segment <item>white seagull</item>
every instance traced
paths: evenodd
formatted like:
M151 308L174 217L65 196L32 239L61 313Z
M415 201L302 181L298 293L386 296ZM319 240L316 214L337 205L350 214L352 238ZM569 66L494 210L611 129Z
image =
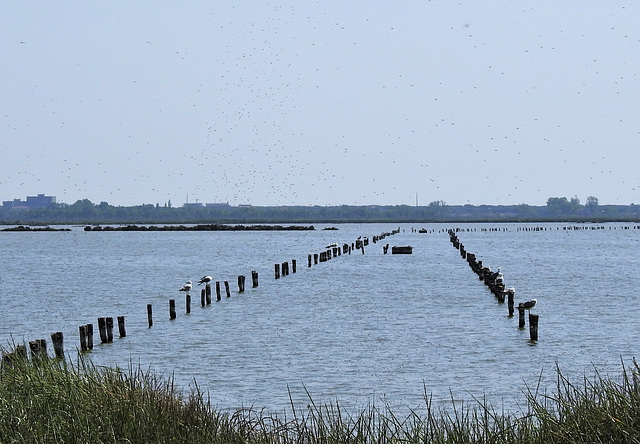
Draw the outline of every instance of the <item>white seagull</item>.
M523 308L524 309L529 310L535 306L537 302L537 299L533 299L523 302L519 303L519 308Z
M182 291L189 292L192 288L192 282L190 281L186 281L186 283L177 291Z
M198 285L205 283L205 284L211 282L213 278L210 276L204 276L199 280Z

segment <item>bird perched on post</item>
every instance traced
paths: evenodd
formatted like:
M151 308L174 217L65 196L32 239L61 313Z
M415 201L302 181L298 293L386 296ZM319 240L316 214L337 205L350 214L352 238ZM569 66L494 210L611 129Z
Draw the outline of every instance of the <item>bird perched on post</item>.
M519 308L522 308L526 310L529 310L535 306L537 302L537 299L533 299L523 302L519 303Z
M199 280L198 285L205 283L205 284L210 282L211 280L212 282L212 277L210 276L204 276Z
M190 281L186 281L186 283L177 291L182 291L189 292L192 288L192 282Z

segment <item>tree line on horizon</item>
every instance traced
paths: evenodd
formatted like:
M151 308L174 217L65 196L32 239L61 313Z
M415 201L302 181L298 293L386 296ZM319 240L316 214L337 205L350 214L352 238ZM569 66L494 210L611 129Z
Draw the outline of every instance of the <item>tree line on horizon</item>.
M491 221L627 221L640 220L640 205L601 205L596 197L589 196L583 205L578 198L550 197L544 206L535 206L526 204L510 205L448 205L443 201L433 201L425 206L391 205L287 206L191 206L174 207L169 204L147 204L132 206L114 206L104 202L96 204L87 199L79 200L72 204L54 203L48 206L29 210L0 208L0 223L5 225L12 224L61 224L86 223L228 223L353 222L437 222L456 221L460 222Z

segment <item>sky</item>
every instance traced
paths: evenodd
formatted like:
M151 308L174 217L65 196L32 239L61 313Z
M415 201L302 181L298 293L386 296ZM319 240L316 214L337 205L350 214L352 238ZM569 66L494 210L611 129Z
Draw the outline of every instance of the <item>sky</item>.
M67 1L61 2L3 2L0 21L0 201L43 193L69 205L82 198L122 206L192 202L264 205L427 205L435 200L454 205L545 205L549 197L597 197L601 204L640 204L640 1L426 1L388 0L296 1Z

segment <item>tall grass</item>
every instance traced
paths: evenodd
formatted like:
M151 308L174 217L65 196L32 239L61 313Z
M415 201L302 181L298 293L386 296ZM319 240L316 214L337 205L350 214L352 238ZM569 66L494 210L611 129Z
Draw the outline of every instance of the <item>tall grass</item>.
M594 378L582 378L577 385L556 369L557 381L553 394L539 394L539 387L531 388L525 393L527 413L516 415L495 411L485 399L462 403L452 400L448 407L435 409L428 394L424 393L424 407L398 416L386 405L379 407L373 404L357 412L346 411L339 402L317 405L309 395L309 406L300 408L291 403L290 417L276 417L262 410L242 409L232 413L218 411L212 408L208 397L196 388L186 396L174 388L173 378L161 378L133 366L126 372L116 369L96 367L80 357L76 363L59 360L15 358L4 363L0 375L0 442L35 443L363 443L640 443L640 369L634 359L632 367L624 368L619 381L596 374Z

